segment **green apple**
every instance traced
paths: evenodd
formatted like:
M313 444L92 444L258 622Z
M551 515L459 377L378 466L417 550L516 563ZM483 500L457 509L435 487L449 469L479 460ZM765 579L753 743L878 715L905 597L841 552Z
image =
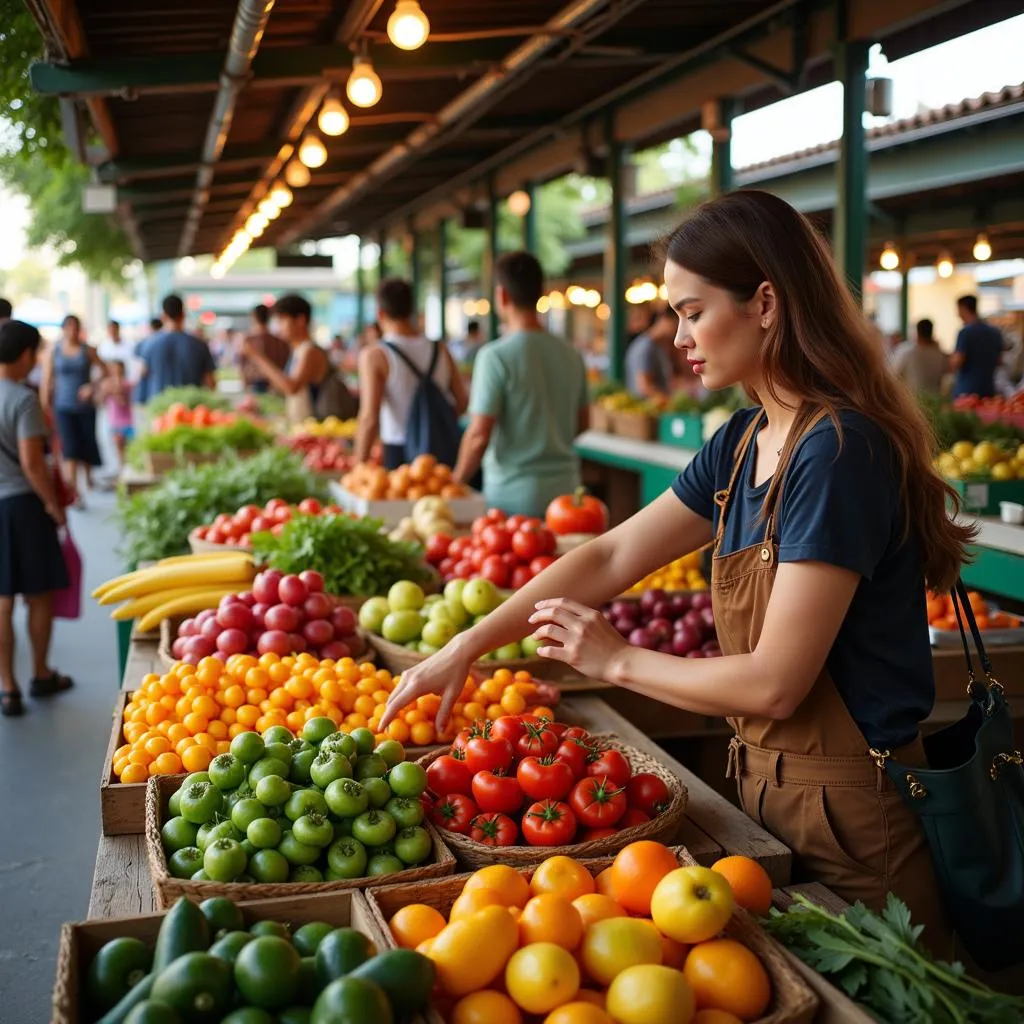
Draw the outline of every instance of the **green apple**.
M518 659L522 657L522 652L519 643L514 642L502 646L494 652L494 659L504 661Z
M443 595L446 601L461 604L463 592L468 581L456 578L449 581L444 588Z
M485 614L473 616L471 623L474 626L478 625L483 622L486 618Z
M423 609L429 609L436 605L441 603L445 600L442 594L431 594L426 597L424 602Z
M387 601L391 611L396 612L411 610L418 611L425 605L425 594L419 585L411 581L403 580L392 585L388 592Z
M530 658L537 657L538 649L543 645L543 641L539 640L532 635L523 638L520 644L523 657Z
M440 620L428 620L422 631L422 642L437 648L441 648L453 638L457 631L453 623Z
M458 629L464 627L469 623L470 617L468 613L460 600L450 600L446 598L443 605L436 607L442 607L446 609L450 620Z
M475 616L486 615L494 610L500 603L500 595L497 588L490 580L479 578L467 582L462 594L462 602L468 613Z
M416 647L418 653L429 656L438 652L440 648L426 642L420 641Z
M403 644L402 646L411 651L418 652L420 643L420 641L414 639Z
M442 598L441 601L434 604L428 608L425 606L424 611L427 615L427 619L432 622L438 622L456 626L457 624L454 620L448 603Z
M358 619L360 626L367 631L379 634L384 620L390 610L387 598L383 597L373 597L366 601L360 609Z
M386 640L396 643L406 643L418 638L421 634L424 622L423 616L416 610L406 609L391 612L385 617L382 626L382 634Z

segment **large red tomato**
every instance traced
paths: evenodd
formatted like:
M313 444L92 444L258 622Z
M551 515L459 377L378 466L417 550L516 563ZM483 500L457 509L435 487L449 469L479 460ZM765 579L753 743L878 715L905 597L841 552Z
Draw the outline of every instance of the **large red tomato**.
M581 825L587 828L601 828L615 825L623 816L626 810L626 798L624 790L607 778L603 777L599 778L590 777L582 780L575 785L569 796L569 804Z
M542 758L531 756L525 758L520 762L516 772L516 777L523 793L534 800L552 799L557 800L563 799L576 782L571 766L552 754Z
M561 535L579 533L603 533L608 527L608 508L596 497L587 494L583 488L579 488L574 494L561 496L553 500L548 506L545 517L546 525L555 533Z
M570 843L576 831L576 818L569 805L561 801L543 800L531 805L523 816L522 823L523 836L529 845L540 846L556 846Z

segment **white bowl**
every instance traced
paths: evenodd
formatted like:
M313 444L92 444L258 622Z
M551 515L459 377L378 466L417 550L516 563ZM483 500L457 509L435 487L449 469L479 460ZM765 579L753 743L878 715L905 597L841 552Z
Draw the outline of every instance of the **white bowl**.
M1024 505L1016 502L1002 501L1000 504L1000 516L1003 522L1012 525L1024 525Z

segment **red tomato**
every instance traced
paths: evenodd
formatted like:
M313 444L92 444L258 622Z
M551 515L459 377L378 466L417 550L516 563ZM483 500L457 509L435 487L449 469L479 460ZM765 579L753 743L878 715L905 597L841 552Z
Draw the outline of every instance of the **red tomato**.
M589 829L581 833L579 837L579 842L583 843L614 836L620 830L614 827L604 827L606 828Z
M428 541L426 545L426 557L427 561L434 565L437 565L447 558L452 542L452 538L448 535L440 533L432 536Z
M507 740L499 738L488 738L481 736L470 739L466 747L466 764L473 775L481 771L505 771L511 766L513 755L513 750L511 745Z
M273 514L278 510L284 508L288 508L288 503L279 498L273 498L268 501L264 507L264 514Z
M631 775L631 768L628 760L619 750L609 749L590 758L588 762L587 775L593 777L607 777L618 787L625 787Z
M504 715L491 722L491 736L508 739L514 750L519 739L526 731L526 725L519 716L511 715Z
M491 581L496 587L503 588L508 586L511 574L510 568L504 561L501 555L492 554L487 556L483 561L480 567L480 574L483 578Z
M516 753L521 757L533 756L542 757L555 753L559 745L559 739L554 730L543 720L538 719L536 723L524 720L525 728L524 734L516 743Z
M482 771L472 777L472 795L481 811L489 813L497 812L511 814L519 811L523 802L523 791L516 776L496 774L490 771Z
M226 542L227 536L223 527L215 525L208 530L206 539L211 543L222 544Z
M626 811L626 800L625 791L606 777L589 777L577 783L573 788L569 796L569 804L581 824L588 828L599 828L615 825Z
M284 507L276 510L273 514L273 519L276 524L284 524L290 521L292 517L292 510L287 505Z
M551 554L546 555L541 555L531 560L529 567L533 575L536 576L553 563L555 559Z
M544 800L531 805L523 816L522 825L523 837L529 845L540 846L555 846L569 844L575 835L577 822L572 809L564 801Z
M455 578L462 579L468 579L472 577L475 570L471 562L467 559L463 559L455 564L452 571Z
M590 742L590 735L588 731L582 727L576 726L568 726L562 735L563 741L567 739L579 739L589 744Z
M511 573L520 563L518 558L513 551L508 551L500 556Z
M630 808L637 808L650 817L655 816L665 810L670 802L671 795L667 785L660 777L651 773L639 773L628 780L626 786L627 802Z
M618 830L621 830L649 822L651 817L638 808L628 807L617 823Z
M520 589L532 580L533 575L528 566L520 565L513 568L510 583L511 589L516 590Z
M516 773L516 777L525 795L535 800L551 799L562 800L574 785L575 778L572 768L566 762L557 759L554 754L541 758L531 756L525 758L519 763Z
M460 751L464 760L465 750L470 740L478 736L483 736L487 737L491 735L493 723L486 719L478 719L459 731L452 742L451 753L457 757Z
M484 548L481 546L472 549L468 554L467 559L475 572L479 572L481 570L485 560L489 556Z
M473 548L473 542L471 538L463 536L464 537L458 537L452 540L449 550L449 556L458 561Z
M555 757L569 766L576 781L587 775L587 762L589 755L593 752L592 748L577 738L573 737L567 738L563 737L562 741L556 751Z
M438 570L442 576L446 581L454 575L455 560L450 557L444 557L437 565Z
M502 847L514 845L518 836L518 829L514 821L506 815L501 813L478 814L473 821L469 835L474 841L493 847Z
M435 804L430 812L430 819L435 826L461 834L468 834L472 822L478 813L478 809L472 799L464 794L453 793L443 797Z
M270 529L274 523L263 515L257 515L252 521L250 528L250 533L257 533L264 532Z
M502 554L511 550L511 535L504 525L490 524L481 531L481 541L489 554Z
M315 498L310 497L301 501L298 506L298 511L303 514L308 515L319 515L322 510L321 503Z
M518 530L522 525L528 521L529 517L519 514L516 514L509 516L505 522L505 526L511 534Z
M438 757L427 768L428 787L436 794L443 797L452 794L469 795L472 791L472 774L465 760L449 754Z
M538 537L540 538L542 545L541 557L554 555L557 547L557 538L555 534L546 527L541 526L538 530Z
M512 537L512 551L525 562L529 562L534 558L542 554L543 543L539 535L538 527L531 528L524 526L516 531Z
M545 519L547 526L557 534L590 533L603 533L608 527L608 509L599 499L587 494L583 488L579 488L574 494L561 496L553 500L547 508Z

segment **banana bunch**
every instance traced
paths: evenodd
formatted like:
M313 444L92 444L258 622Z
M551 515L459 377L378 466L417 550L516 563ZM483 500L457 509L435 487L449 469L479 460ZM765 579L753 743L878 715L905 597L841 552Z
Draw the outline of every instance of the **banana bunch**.
M332 415L319 422L316 418L309 418L294 426L291 431L292 436L309 436L335 438L355 438L358 428L358 419L342 420Z
M112 619L119 620L139 619L138 628L142 633L154 629L163 619L179 615L193 614L208 608L215 608L223 597L248 588L255 576L256 571L252 556L240 550L210 554L204 553L166 558L153 565L108 581L96 589L92 595L102 605L119 604L112 612Z

